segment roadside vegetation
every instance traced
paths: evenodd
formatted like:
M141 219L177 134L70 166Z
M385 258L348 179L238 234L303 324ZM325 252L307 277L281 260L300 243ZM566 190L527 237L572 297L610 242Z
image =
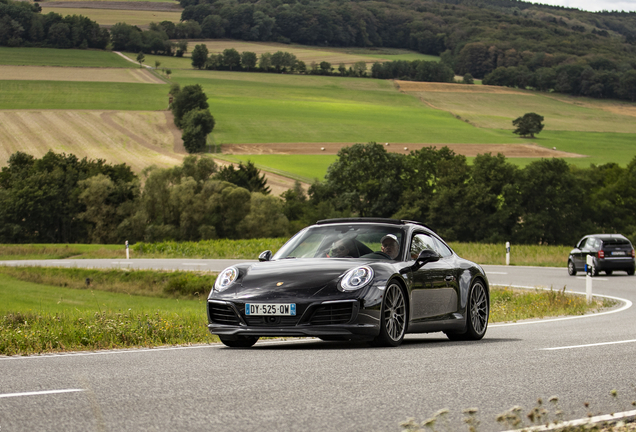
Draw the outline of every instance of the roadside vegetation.
M269 250L275 253L287 241L286 236L277 238L262 238L233 240L227 239L207 240L195 242L183 242L169 241L152 243L140 242L131 246L129 251L131 259L150 258L188 258L211 259L236 259L255 260L262 251ZM42 259L80 259L103 258L121 259L125 257L125 247L123 243L121 245L75 244L0 244L0 261ZM519 245L513 244L511 250L511 265L551 267L566 267L568 254L572 247L568 246L533 245ZM505 243L490 244L452 242L448 244L462 257L483 265L505 265Z
M50 352L157 346L217 342L217 338L208 334L206 324L206 299L217 274L197 272L171 272L136 270L110 270L22 267L0 267L0 355L23 355ZM583 297L570 294L564 291L514 290L506 287L492 287L492 301L491 322L511 321L559 315L579 315L612 306L612 302L598 300L588 305Z
M566 414L560 406L560 400L558 396L551 396L546 403L542 398L538 398L535 404L531 409L515 406L496 416L496 420L505 430L524 431L545 431L552 430L562 432L627 432L636 431L636 422L632 416L615 420L602 420L594 416L593 407L587 402L583 402L587 412L587 419L569 420ZM451 429L449 421L450 411L446 409L440 409L429 418L420 423L413 417L399 423L401 432L449 432L457 429ZM467 408L462 411L462 420L469 432L479 432L479 408ZM608 393L616 407L615 413L633 411L636 401L629 403L625 396L619 394L617 390L612 389Z

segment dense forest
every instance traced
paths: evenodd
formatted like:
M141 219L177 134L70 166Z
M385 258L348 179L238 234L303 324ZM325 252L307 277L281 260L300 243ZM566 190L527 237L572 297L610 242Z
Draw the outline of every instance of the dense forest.
M181 166L166 169L150 168L138 177L125 165L111 166L99 160L79 159L72 155L49 153L40 159L19 152L14 154L0 173L0 243L121 243L125 240L154 242L164 240L191 241L219 238L254 238L287 236L320 219L348 216L386 217L424 221L448 241L479 242L511 241L521 244L573 244L582 234L592 232L621 232L636 241L636 157L624 168L612 163L583 169L570 167L563 159L542 159L519 169L502 155L478 155L470 166L464 157L447 149L424 148L406 155L387 152L382 144L368 143L342 148L323 182L315 182L306 192L298 184L280 197L271 196L261 173L251 164L219 170L211 158L188 156Z
M168 55L183 55L188 45L176 39L223 38L341 47L363 47L380 50L385 47L411 49L425 54L440 55L444 66L458 75L485 79L487 84L554 91L591 97L636 100L636 12L605 12L592 13L568 8L540 5L514 0L420 0L409 2L398 0L370 1L312 0L179 0L184 8L180 23L167 22L152 23L148 31L120 22L107 31L85 17L77 16L64 17L55 13L42 14L38 4L0 0L0 46L47 46L61 48L103 48ZM448 72L417 73L418 64L378 64L370 75L375 78L430 79L448 82ZM304 73L301 67L295 71Z

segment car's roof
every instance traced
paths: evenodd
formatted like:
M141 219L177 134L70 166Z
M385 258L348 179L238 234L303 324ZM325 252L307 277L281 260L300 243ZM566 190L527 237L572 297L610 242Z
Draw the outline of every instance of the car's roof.
M605 239L614 239L618 238L623 239L627 239L624 235L620 234L589 234L591 235L586 235L585 238L594 237L594 238Z
M423 227L431 231L431 228L420 222L415 221L386 218L356 217L358 218L339 218L320 220L316 222L316 225L338 224L349 223L358 223L381 224L404 225L415 225Z

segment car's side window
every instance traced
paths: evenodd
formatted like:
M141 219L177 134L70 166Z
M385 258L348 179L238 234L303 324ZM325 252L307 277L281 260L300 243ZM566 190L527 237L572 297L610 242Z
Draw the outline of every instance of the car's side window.
M437 252L444 258L448 257L452 255L452 252L443 242L436 238L434 238L435 243Z
M426 234L419 233L415 234L412 240L410 248L410 255L411 259L416 259L422 251L428 249L432 250L437 251L437 248L434 239Z
M593 249L595 248L595 244L596 240L592 237L591 237L587 239L585 246L588 249Z

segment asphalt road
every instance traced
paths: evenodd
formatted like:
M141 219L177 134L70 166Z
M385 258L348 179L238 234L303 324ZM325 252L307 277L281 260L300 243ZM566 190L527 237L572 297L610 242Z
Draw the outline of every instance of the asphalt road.
M636 298L636 278L620 275L594 278L594 293L628 299L610 312L583 317L491 325L483 341L475 342L450 342L442 333L408 336L402 347L377 349L357 344L331 343L308 339L258 342L252 349L231 349L218 345L142 350L124 350L23 357L0 357L0 431L400 431L398 424L411 416L422 422L441 408L449 408L449 427L440 430L468 431L462 421L464 408L478 407L479 432L512 429L496 423L496 415L518 404L527 413L541 397L546 408L555 411L548 399L555 395L566 419L634 410L631 402L636 400L636 308L630 305ZM566 269L485 266L491 284L551 287L584 293L585 279L567 276ZM180 260L182 265L199 264L198 260ZM610 390L618 391L618 398L610 397Z

